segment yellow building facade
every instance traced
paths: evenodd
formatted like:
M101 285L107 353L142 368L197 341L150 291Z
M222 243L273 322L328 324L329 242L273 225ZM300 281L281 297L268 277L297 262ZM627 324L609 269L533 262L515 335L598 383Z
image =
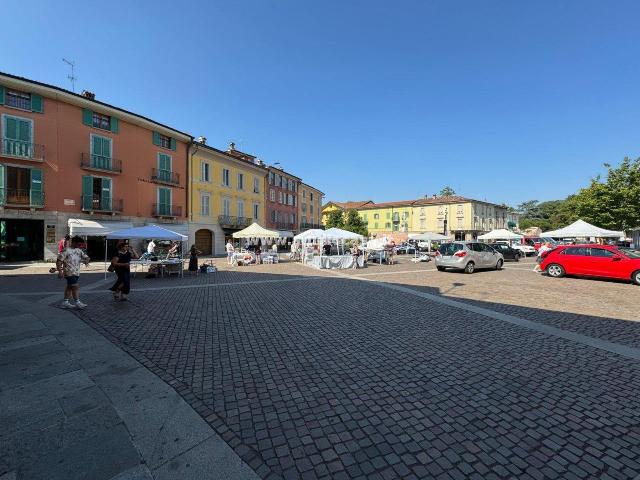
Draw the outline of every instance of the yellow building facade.
M189 157L189 189L188 193L189 217L189 241L205 254L224 254L225 238L255 222L264 226L266 168L260 163L240 159L200 142L194 142L191 147Z
M479 235L495 229L518 229L518 216L506 206L457 196L438 197L396 202L377 203L371 202L355 205L359 202L328 202L323 209L323 219L333 210L339 209L345 211L354 207L365 223L371 236L387 236L398 241L406 240L409 233L435 232L442 233L447 232L454 240L473 240Z

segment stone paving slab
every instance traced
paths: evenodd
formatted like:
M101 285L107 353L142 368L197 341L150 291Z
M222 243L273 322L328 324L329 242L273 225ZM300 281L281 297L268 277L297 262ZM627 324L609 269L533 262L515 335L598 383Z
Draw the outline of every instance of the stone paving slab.
M126 303L99 302L79 315L171 384L217 431L243 460L263 478L490 478L631 478L640 472L640 363L563 338L530 330L369 283L324 275L311 282L299 280L283 283L252 283L167 291L148 291Z
M160 468L171 460L187 466L193 447L209 442L201 451L202 455L214 457L221 448L227 448L235 470L229 470L232 475L249 479L257 478L253 473L191 407L170 387L69 312L30 302L5 297L0 322L0 456L0 479L37 479L58 480L93 479L146 480L156 478L150 467ZM196 470L188 469L181 478L203 478L189 475Z

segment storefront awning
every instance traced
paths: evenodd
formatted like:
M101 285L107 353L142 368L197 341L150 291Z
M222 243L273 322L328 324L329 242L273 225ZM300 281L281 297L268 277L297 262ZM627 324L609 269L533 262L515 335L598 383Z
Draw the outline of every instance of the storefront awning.
M128 229L133 227L133 224L129 222L105 221L101 221L81 219L69 219L68 224L70 235L89 236L105 236L109 233L118 230Z

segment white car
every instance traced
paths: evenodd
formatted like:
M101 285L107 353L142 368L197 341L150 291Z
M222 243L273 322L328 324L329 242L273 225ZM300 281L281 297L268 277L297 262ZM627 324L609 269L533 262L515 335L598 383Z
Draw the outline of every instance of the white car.
M499 243L504 244L511 246L512 248L520 251L524 257L537 254L536 253L536 251L534 247L530 245L524 245L517 242L512 242L510 243L506 241L499 241L495 243Z

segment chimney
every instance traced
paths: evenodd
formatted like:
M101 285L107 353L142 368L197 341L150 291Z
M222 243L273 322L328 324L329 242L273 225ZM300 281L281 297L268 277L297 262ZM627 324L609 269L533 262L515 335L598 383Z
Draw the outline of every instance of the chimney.
M84 89L80 95L91 100L95 100L95 93L85 90Z
M234 151L235 151L235 144L234 142L230 142L229 144L229 148L228 150L229 152Z
M206 139L207 141L206 137L202 136L201 136L197 138L197 142L202 144L206 144Z
M432 199L437 199L438 198L437 194L433 194L432 197Z

